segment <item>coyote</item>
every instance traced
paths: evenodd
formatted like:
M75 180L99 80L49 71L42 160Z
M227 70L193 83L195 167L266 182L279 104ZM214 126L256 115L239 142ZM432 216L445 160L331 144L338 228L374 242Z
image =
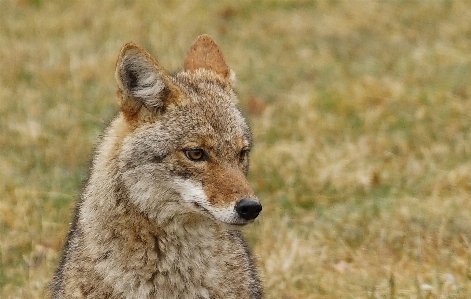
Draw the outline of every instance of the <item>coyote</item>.
M66 241L62 259L52 282L52 298L196 298L253 299L262 297L262 290L252 257L239 229L256 218L263 209L246 178L252 141L249 127L236 106L237 100L233 87L235 78L216 43L209 35L201 35L191 46L184 61L183 70L170 75L141 47L132 43L125 44L118 57L115 75L118 87L117 94L119 113L106 130L98 146L92 164L90 176L76 207L75 217Z

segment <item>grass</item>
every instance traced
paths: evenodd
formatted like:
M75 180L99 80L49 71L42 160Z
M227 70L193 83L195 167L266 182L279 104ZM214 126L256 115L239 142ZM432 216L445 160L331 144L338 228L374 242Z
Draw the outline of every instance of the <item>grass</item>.
M125 0L81 1L4 0L0 2L0 223L0 298L47 298L47 285L58 262L74 204L87 173L94 142L116 111L115 98L114 63L121 45L132 40L146 47L169 71L178 69L189 46L196 36L205 32L214 36L237 75L241 107L252 125L255 142L250 180L265 204L263 215L246 233L258 258L267 298L469 298L471 294L471 91L471 7L466 0L394 1L307 1L256 0L228 1L129 1Z

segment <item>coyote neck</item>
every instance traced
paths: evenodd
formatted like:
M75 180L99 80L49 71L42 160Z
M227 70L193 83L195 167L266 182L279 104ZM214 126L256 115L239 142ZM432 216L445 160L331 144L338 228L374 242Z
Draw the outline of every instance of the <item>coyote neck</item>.
M95 270L113 290L113 295L119 298L123 297L144 298L176 298L185 294L182 298L219 298L214 292L228 287L220 284L220 278L229 276L225 267L239 263L240 259L231 251L241 254L231 239L233 233L225 230L215 223L201 221L197 219L182 221L178 218L169 222L164 227L158 226L122 200L110 212L107 218L90 216L95 220L89 219L82 224L93 223L99 227L84 227L83 236L85 248L89 251L88 256L95 257L93 262Z

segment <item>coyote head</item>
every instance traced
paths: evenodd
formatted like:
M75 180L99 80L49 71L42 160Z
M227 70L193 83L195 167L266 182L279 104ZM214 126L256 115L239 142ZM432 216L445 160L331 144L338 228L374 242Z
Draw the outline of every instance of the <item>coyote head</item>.
M207 217L232 225L242 225L250 222L257 217L262 208L246 178L249 165L249 153L252 145L250 129L236 106L237 99L233 89L233 73L228 67L216 43L207 35L201 35L192 45L184 61L183 70L173 75L168 74L144 49L132 43L126 44L122 49L118 58L115 76L118 84L118 96L120 115L115 122L120 128L121 141L115 148L118 177L127 198L143 212L159 221L166 219Z

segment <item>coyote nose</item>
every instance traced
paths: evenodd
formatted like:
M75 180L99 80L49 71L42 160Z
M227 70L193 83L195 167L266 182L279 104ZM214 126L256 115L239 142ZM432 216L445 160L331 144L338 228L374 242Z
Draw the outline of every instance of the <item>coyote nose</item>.
M262 206L258 200L256 200L248 198L245 198L236 203L235 208L236 211L240 217L246 220L252 220L256 218L259 214L262 209Z

